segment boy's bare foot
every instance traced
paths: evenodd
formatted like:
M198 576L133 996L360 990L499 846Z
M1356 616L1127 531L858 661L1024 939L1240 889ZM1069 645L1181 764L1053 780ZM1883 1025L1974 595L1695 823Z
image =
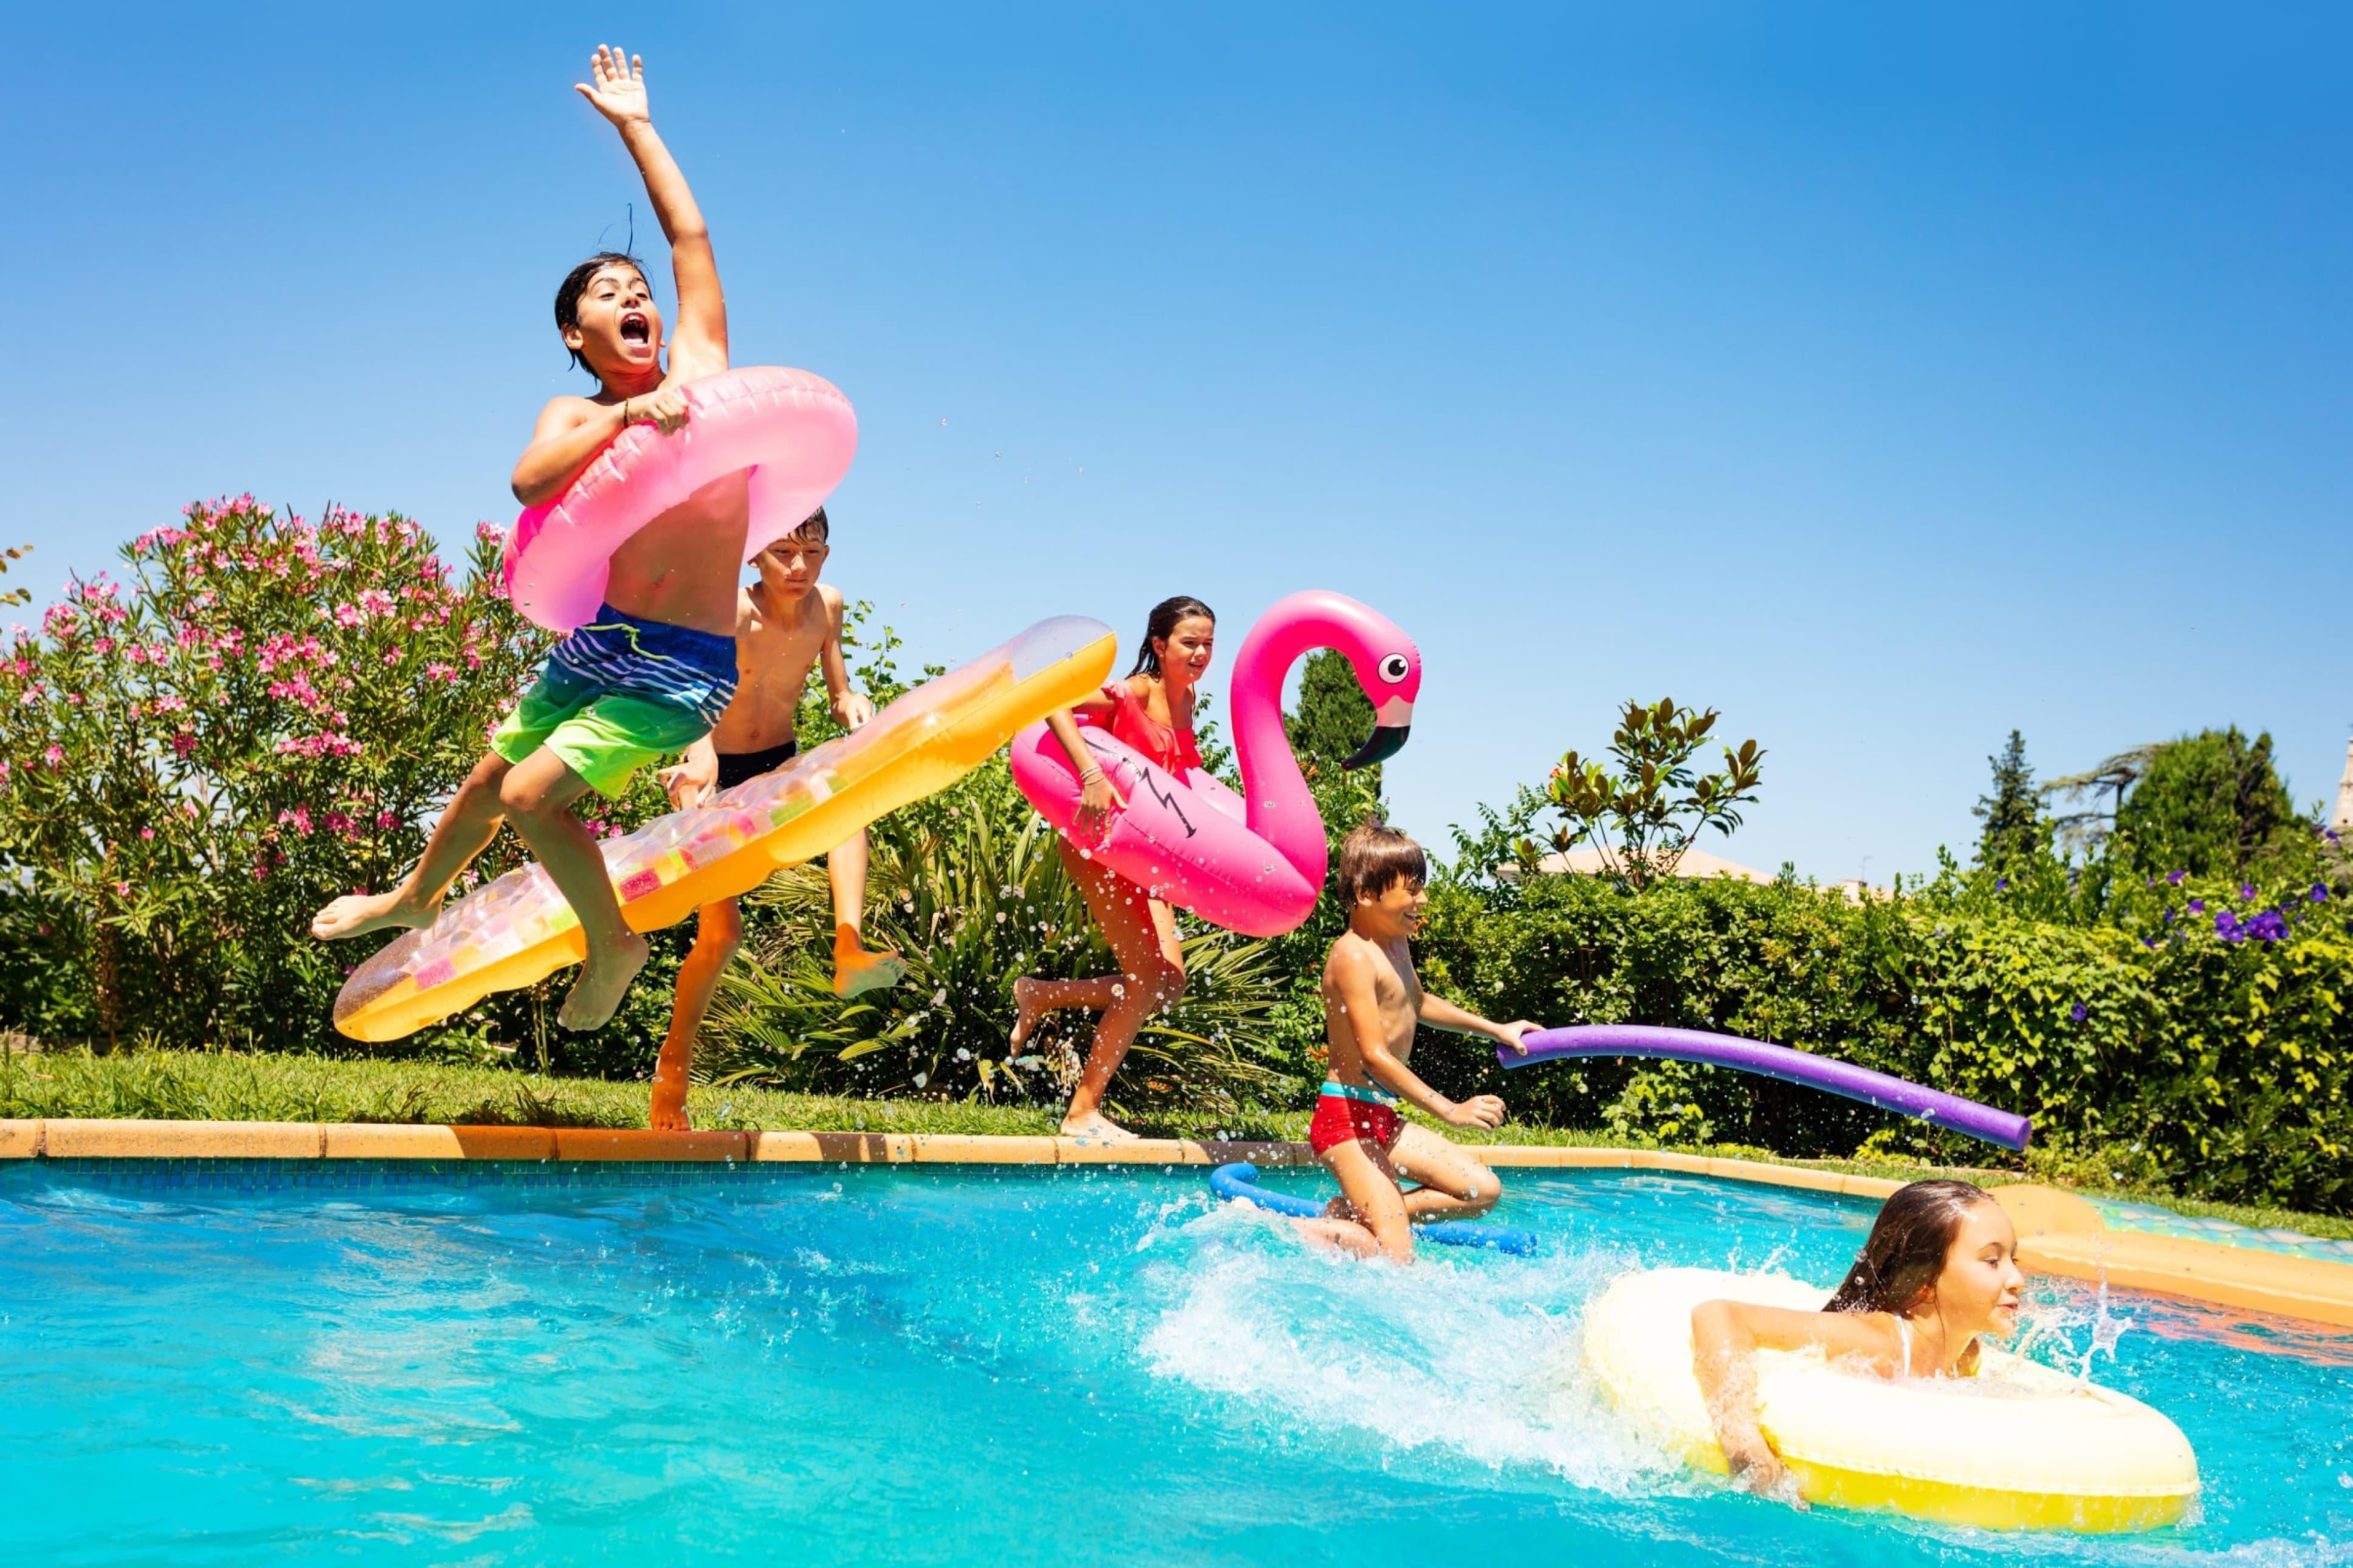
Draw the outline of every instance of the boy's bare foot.
M1060 1127L1060 1135L1076 1138L1091 1138L1108 1142L1140 1142L1140 1135L1111 1121L1098 1110L1082 1115L1066 1118Z
M1017 1020L1008 1037L1008 1055L1018 1051L1025 1043L1042 1014L1033 999L1040 982L1027 976L1016 979L1013 984L1013 996L1017 1008Z
M870 951L864 948L856 934L844 926L838 935L835 955L836 968L832 987L837 997L850 998L870 991L895 986L904 977L908 968L903 958L893 950Z
M562 1027L575 1031L593 1030L608 1021L649 953L649 946L642 937L631 932L606 962L592 953L567 994L556 1020Z
M438 900L429 905L412 905L399 889L376 895L353 894L335 899L314 917L309 929L314 940L343 940L386 928L417 928L430 924L438 913Z
M683 1073L670 1075L658 1069L652 1083L649 1119L649 1127L655 1131L691 1131L687 1108L689 1084Z

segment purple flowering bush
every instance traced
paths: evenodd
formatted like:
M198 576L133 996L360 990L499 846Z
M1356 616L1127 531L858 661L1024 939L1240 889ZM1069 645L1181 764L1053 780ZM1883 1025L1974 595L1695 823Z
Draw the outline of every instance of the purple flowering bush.
M171 1040L316 1044L345 969L366 950L311 943L304 928L316 907L342 891L385 887L417 854L440 805L482 752L488 731L528 675L545 641L506 605L497 574L497 531L479 530L461 574L449 569L415 522L331 508L315 524L246 497L205 503L122 547L122 574L74 581L39 621L0 646L0 855L15 876L12 933L66 944L38 981L52 989L80 974L81 1032L111 1043L145 1033ZM47 1027L61 1030L73 1006L51 994Z

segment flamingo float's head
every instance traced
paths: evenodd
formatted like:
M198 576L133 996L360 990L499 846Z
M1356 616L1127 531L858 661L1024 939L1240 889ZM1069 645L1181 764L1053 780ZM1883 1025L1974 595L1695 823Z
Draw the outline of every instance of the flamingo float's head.
M1383 762L1402 748L1409 735L1413 706L1421 680L1421 662L1418 648L1401 628L1369 608L1343 599L1352 611L1335 629L1345 634L1339 650L1346 657L1375 711L1376 728L1362 747L1342 764L1350 771Z

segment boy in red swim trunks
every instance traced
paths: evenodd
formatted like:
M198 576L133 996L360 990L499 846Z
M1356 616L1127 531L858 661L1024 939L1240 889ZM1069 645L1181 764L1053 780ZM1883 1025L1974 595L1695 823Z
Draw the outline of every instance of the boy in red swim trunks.
M1363 1256L1413 1261L1412 1223L1472 1217L1487 1212L1501 1196L1501 1184L1485 1164L1435 1132L1404 1121L1395 1108L1401 1099L1451 1126L1493 1128L1504 1121L1504 1104L1492 1094L1452 1102L1423 1083L1407 1066L1418 1023L1458 1033L1484 1035L1525 1051L1522 1037L1538 1026L1524 1020L1497 1025L1421 990L1409 948L1428 904L1426 857L1405 834L1368 822L1345 839L1336 870L1337 886L1352 902L1349 926L1330 950L1321 985L1327 1018L1328 1072L1310 1126L1310 1145L1340 1183L1341 1194L1324 1218L1297 1222L1311 1237Z
M571 905L586 942L586 958L557 1016L566 1029L590 1030L608 1021L648 954L648 943L627 926L594 837L570 808L588 790L617 795L636 771L707 734L733 696L738 583L749 521L747 475L739 472L704 487L644 526L612 554L605 603L592 622L566 635L444 812L417 866L389 893L340 897L318 913L310 930L320 940L346 939L381 929L430 924L450 883L510 821ZM637 259L612 252L589 258L566 276L554 299L555 321L567 350L599 383L595 396L559 395L546 405L512 477L514 497L527 508L553 501L630 424L653 424L665 437L681 431L690 416L682 384L728 369L726 311L706 226L682 174L652 127L640 61L600 45L580 91L615 128L636 163L671 249L679 316L665 370L662 318Z
M818 581L829 550L829 521L821 507L794 531L754 556L759 580L740 594L735 641L740 672L734 696L709 735L689 745L682 761L659 774L675 805L683 809L784 765L798 754L797 717L809 674L821 666L834 719L853 731L874 717L872 702L851 688L841 643L845 603L839 590ZM743 930L738 900L731 899L699 910L696 940L677 977L671 1023L655 1068L649 1124L656 1130L689 1131L686 1105L692 1050L721 974L741 943ZM844 998L898 984L907 965L896 952L868 951L860 940L868 866L868 838L862 829L827 857L836 919L834 991Z

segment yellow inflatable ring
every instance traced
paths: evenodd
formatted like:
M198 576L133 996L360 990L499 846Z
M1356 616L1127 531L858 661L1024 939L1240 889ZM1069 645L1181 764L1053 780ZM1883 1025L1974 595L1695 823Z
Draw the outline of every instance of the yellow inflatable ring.
M1757 1370L1760 1426L1808 1501L1841 1508L1889 1510L1930 1521L1993 1529L2036 1528L2108 1531L2154 1528L2178 1521L2199 1492L2196 1457L2170 1419L2135 1399L1987 1347L1977 1378L1889 1380L1840 1372L1814 1354L1761 1352ZM1586 1314L1584 1358L1602 1389L1635 1427L1693 1467L1722 1474L1727 1469L1693 1369L1691 1310L1707 1300L1733 1300L1805 1310L1819 1310L1830 1292L1788 1279L1672 1268L1630 1275L1615 1281Z

